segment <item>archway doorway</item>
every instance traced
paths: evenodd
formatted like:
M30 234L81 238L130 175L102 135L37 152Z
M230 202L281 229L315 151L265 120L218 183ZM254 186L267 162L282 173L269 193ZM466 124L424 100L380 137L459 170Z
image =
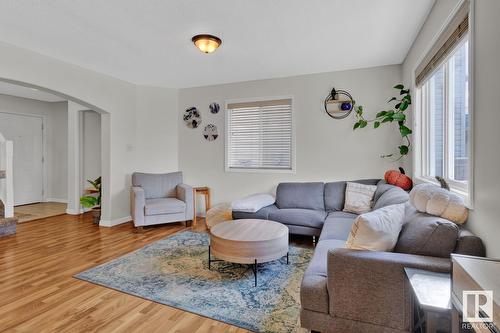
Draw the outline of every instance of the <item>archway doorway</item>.
M80 197L89 190L87 181L101 176L102 188L102 220L110 215L109 168L110 164L109 147L109 137L110 115L104 110L67 95L42 87L34 86L29 83L0 79L0 95L4 94L1 89L2 85L7 85L19 87L19 91L25 90L35 95L50 95L57 99L54 103L64 104L65 115L49 121L49 116L24 114L22 116L33 121L33 126L41 127L41 135L36 131L27 131L26 126L20 124L20 112L3 112L8 115L1 117L2 109L0 104L0 121L10 128L2 130L6 132L11 131L13 124L26 132L19 137L30 144L23 146L21 141L14 145L29 152L29 163L20 158L15 162L31 165L34 181L30 181L31 185L42 184L35 189L27 189L23 190L21 182L17 181L14 174L14 182L20 193L13 201L17 207L35 202L54 203L46 212L39 208L40 218L55 214L51 211L55 206L55 212L79 214L84 211L79 202ZM18 104L27 98L32 102L37 98L33 96L14 96ZM8 138L19 139L16 135L19 131L13 131L14 135L10 133ZM64 203L63 211L54 205ZM65 141L60 134L66 131L67 136ZM48 130L52 131L50 140L47 139ZM13 174L21 173L17 166ZM34 145L39 149L32 149ZM59 188L59 193L55 187ZM21 212L22 208L17 209Z

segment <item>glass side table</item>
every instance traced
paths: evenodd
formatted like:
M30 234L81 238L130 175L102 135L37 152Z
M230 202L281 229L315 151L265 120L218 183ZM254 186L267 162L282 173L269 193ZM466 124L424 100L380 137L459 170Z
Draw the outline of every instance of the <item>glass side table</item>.
M404 269L413 293L414 301L412 304L412 319L411 323L412 331L420 333L451 332L451 312L452 308L451 299L451 275L448 273L438 273L424 270L405 267Z

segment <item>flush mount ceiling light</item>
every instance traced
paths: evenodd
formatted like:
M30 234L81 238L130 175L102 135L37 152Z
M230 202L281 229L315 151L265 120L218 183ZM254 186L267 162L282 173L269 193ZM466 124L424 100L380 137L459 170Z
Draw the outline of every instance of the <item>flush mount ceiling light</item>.
M202 34L192 37L192 41L199 50L205 53L211 53L213 52L221 45L222 41L221 39L215 36L207 34Z

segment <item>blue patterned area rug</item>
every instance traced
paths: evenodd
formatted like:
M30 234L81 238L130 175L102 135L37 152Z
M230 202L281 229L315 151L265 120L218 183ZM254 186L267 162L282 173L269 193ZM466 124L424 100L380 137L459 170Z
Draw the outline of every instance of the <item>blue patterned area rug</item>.
M299 290L302 277L313 252L313 250L290 246L290 264L286 265L286 258L259 265L258 286L254 288L254 278L251 266L220 262L212 263L212 269L208 271L208 234L186 231L148 245L136 251L78 274L76 278L84 280L146 299L187 311L257 332L302 332L299 322Z

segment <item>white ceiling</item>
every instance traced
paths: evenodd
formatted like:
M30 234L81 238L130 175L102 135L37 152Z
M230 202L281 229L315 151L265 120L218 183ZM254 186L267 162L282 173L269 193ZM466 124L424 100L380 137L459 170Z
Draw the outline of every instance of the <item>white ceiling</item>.
M48 93L32 88L25 87L0 81L0 94L26 98L42 101L49 102L55 102L64 101L67 100L55 95Z
M0 40L137 84L172 87L188 87L331 71L402 63L411 45L435 0L182 0L177 1L155 0L53 0L49 1L31 0L0 0ZM222 45L215 53L204 55L191 44L191 36L201 33L211 33L223 39Z

